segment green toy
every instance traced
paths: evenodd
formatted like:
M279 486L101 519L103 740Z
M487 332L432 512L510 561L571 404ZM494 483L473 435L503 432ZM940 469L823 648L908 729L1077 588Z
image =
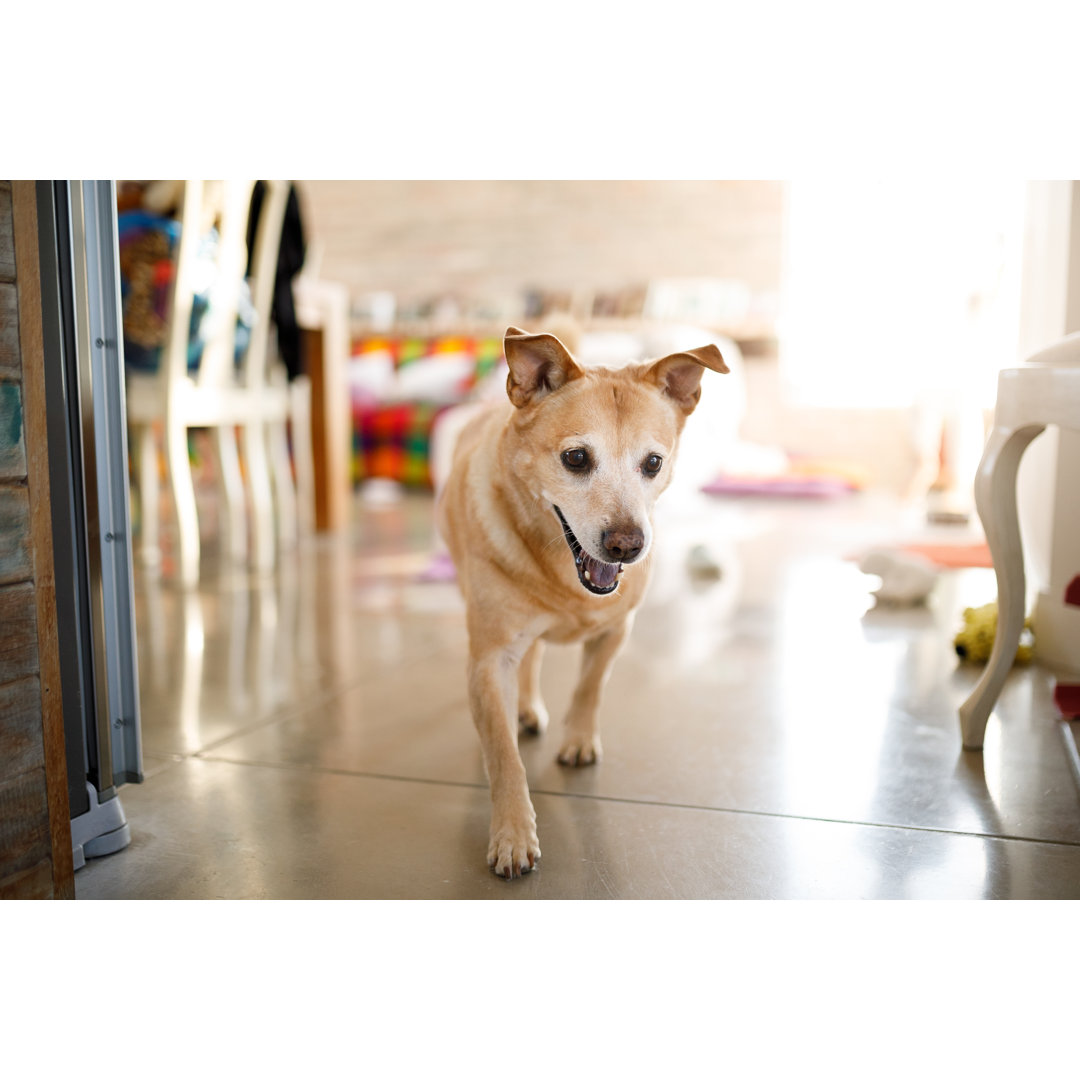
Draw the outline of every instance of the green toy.
M957 655L965 662L985 663L989 659L993 646L997 627L998 605L995 601L977 608L966 608L963 613L964 625L954 638L954 645ZM1015 661L1025 664L1031 660L1033 651L1033 638L1030 616L1025 622Z

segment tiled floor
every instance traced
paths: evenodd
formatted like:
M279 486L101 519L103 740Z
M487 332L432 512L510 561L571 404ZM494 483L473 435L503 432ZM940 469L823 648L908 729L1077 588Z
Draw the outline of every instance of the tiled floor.
M866 496L836 503L713 502L670 515L657 539L657 578L602 703L605 760L593 769L569 770L556 764L557 721L577 674L574 649L550 647L542 680L554 725L545 737L522 740L544 855L537 871L509 884L485 867L489 801L478 746L465 703L463 608L454 585L419 583L431 546L430 500L416 496L386 507L360 506L352 537L310 542L266 582L206 567L202 588L192 594L139 578L137 611L146 783L120 791L134 840L123 853L90 862L75 880L81 898L273 897L278 898L1080 898L1080 799L1045 671L1015 670L979 755L961 751L956 710L978 673L957 666L950 643L961 608L995 596L990 570L944 574L927 610L873 611L869 580L844 558L867 544L900 539L918 519L892 503ZM687 548L706 538L723 557L720 582L693 582L684 571Z

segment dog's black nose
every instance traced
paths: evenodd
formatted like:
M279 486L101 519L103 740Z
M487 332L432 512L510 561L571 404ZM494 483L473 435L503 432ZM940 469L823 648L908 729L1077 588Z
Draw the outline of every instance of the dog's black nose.
M620 562L629 562L636 558L640 553L644 544L644 536L642 530L636 527L607 529L602 533L601 541L605 552L613 559Z

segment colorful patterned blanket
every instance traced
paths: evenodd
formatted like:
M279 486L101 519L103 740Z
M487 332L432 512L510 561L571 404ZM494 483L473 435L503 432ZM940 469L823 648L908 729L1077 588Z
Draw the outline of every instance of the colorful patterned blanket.
M446 409L469 399L477 383L496 368L503 359L501 339L441 336L434 338L394 337L365 337L353 342L350 379L353 426L352 474L354 485L371 478L390 479L412 487L431 488L429 456L432 427Z

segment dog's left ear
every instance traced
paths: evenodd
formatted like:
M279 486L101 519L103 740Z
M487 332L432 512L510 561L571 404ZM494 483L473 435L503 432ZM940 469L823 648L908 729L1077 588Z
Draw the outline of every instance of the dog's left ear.
M730 372L718 348L713 343L697 349L672 354L645 366L641 377L657 386L688 416L699 402L701 390L700 383L704 367L720 373Z

